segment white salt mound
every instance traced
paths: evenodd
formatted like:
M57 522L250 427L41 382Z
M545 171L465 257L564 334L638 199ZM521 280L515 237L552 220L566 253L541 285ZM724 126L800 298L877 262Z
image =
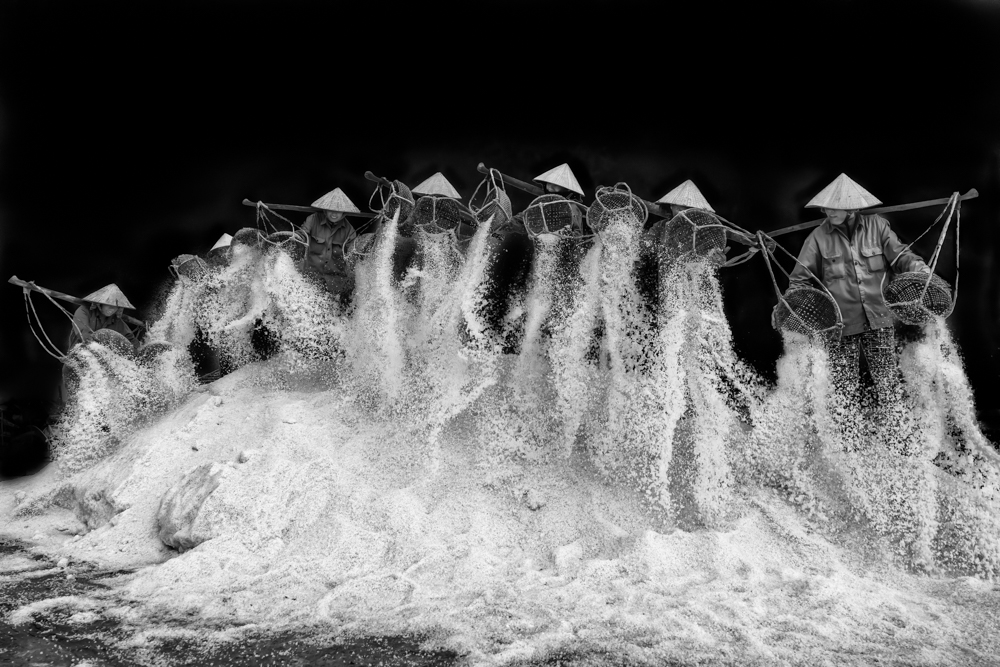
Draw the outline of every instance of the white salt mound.
M171 301L161 335L189 339L192 320L244 362L253 318L287 323L278 357L248 364L198 392L178 379L157 416L113 423L114 447L103 443L97 406L113 404L116 388L97 381L107 369L96 359L81 439L67 442L64 459L35 477L0 486L0 532L33 540L56 557L138 571L118 578L108 599L58 599L22 608L11 618L20 624L51 608L70 610L79 624L107 615L139 629L129 642L142 647L158 636L215 636L204 626L254 624L267 630L327 627L335 634L417 635L463 654L469 663L502 665L584 655L615 664L989 664L1000 652L1000 598L993 582L1000 570L996 461L977 427L960 359L946 334L938 334L904 352L903 374L914 388L894 409L910 430L876 429L860 406L842 405L832 394L823 350L788 340L776 387L768 387L734 354L715 270L700 264L664 267L654 318L634 286L638 232L617 222L569 269L556 245L544 249L521 310L507 317L525 328L527 344L511 356L481 317L492 247L480 232L462 256L441 239L419 238L425 253L401 285L391 277L396 220L358 267L356 302L348 312L316 306L314 286L301 280L281 252L242 251L232 264ZM15 557L0 560L0 576L25 576L33 565ZM70 539L63 531L71 511L86 533ZM954 464L950 475L930 462L941 452ZM208 308L223 293L240 296Z

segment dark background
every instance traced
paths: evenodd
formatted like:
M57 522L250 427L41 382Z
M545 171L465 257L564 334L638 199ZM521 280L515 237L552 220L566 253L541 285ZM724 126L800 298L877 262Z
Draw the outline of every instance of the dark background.
M813 0L793 3L477 2L435 4L280 2L66 2L0 1L0 278L15 275L79 297L113 281L147 314L167 285L169 260L180 253L204 253L222 233L253 225L254 214L241 199L306 204L338 185L363 209L373 188L363 177L365 169L414 184L440 169L467 198L480 178L474 167L480 160L522 179L569 160L589 197L596 186L625 180L640 195L654 200L686 178L693 178L719 212L745 228L770 230L816 217L802 205L843 170L888 204L935 198L976 187L981 196L963 207L961 293L950 324L963 351L983 421L997 424L1000 328L997 252L1000 205L1000 7L990 2ZM19 288L0 287L0 401L51 395L61 367L31 337ZM739 353L772 376L781 341L767 323L775 298L761 259L724 271L725 298ZM892 216L899 237L911 241L932 221L939 208ZM63 344L69 324L45 299L37 302L49 332ZM938 273L954 281L954 252L949 244ZM937 238L934 232L916 247L926 258ZM781 239L795 253L805 232ZM530 200L515 193L515 211Z

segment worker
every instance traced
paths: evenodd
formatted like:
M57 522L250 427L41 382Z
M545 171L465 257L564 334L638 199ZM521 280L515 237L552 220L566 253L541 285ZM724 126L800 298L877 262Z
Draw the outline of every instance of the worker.
M315 201L311 205L316 211L308 216L301 228L307 238L308 246L302 264L302 269L321 278L330 293L344 302L349 299L354 287L354 273L346 255L358 235L346 217L361 212L339 187Z
M893 314L882 298L882 285L892 281L893 272L930 272L923 260L901 243L885 218L875 214L864 214L861 210L880 204L880 200L843 173L806 204L806 208L821 208L826 218L807 238L799 254L797 263L790 276L789 289L812 286L810 272L829 290L839 307L843 323L840 340L829 343L830 366L835 387L848 399L858 398L861 387L860 360L864 357L880 405L888 405L897 398L898 376ZM772 324L776 324L777 308L772 314Z
M135 309L116 284L112 283L83 298L84 304L78 307L73 316L73 326L70 332L67 350L78 344L90 342L95 332L104 329L109 329L121 334L132 344L134 349L138 349L139 341L132 329L122 319L124 308Z
M535 177L533 181L543 187L545 193L557 195L574 202L581 203L584 196L583 190L569 165L566 162ZM583 212L579 206L570 206L571 220L569 224L572 234L578 236L586 233ZM549 232L560 231L549 225Z

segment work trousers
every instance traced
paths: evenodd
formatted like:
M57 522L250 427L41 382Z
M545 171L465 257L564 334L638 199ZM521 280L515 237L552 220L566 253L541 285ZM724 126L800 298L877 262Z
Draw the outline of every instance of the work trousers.
M842 337L839 341L831 343L828 349L829 365L834 386L848 400L861 400L861 359L863 354L874 388L876 400L880 405L887 405L896 399L899 387L898 368L896 358L894 328L886 327Z
M868 423L861 431L869 435L884 431L887 435L881 438L901 450L907 449L904 442L908 437L909 423L909 413L905 408L896 355L896 336L892 327L884 327L844 337L829 346L830 374L836 394L834 401L843 407L838 412L843 420L857 424ZM861 363L862 355L867 363L871 386L862 385Z

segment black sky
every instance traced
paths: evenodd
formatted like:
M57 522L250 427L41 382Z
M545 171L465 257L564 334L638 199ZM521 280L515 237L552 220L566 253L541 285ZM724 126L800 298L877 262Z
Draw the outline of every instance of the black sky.
M360 206L371 193L365 169L414 183L441 169L466 197L479 181L474 166L481 160L524 178L569 159L590 196L595 186L626 180L638 194L654 200L685 178L694 178L718 211L749 229L773 229L811 218L802 204L843 170L888 204L937 197L976 186L982 197L963 208L962 292L951 325L965 354L984 418L996 419L1000 313L998 216L1000 212L1000 55L1000 8L989 2L814 0L794 3L522 2L412 4L364 2L7 2L0 3L0 272L80 295L116 281L139 307L149 308L168 277L165 266L179 253L203 252L222 234L254 223L242 198L305 204L338 185ZM48 392L59 369L30 336L19 289L0 288L0 398ZM770 373L781 343L767 325L773 295L762 263L754 261L725 273L726 301L740 353ZM929 211L892 219L901 238L913 239L934 217ZM45 320L62 340L68 325L47 305ZM951 280L955 266L949 258L940 273ZM785 237L796 252L803 235Z

